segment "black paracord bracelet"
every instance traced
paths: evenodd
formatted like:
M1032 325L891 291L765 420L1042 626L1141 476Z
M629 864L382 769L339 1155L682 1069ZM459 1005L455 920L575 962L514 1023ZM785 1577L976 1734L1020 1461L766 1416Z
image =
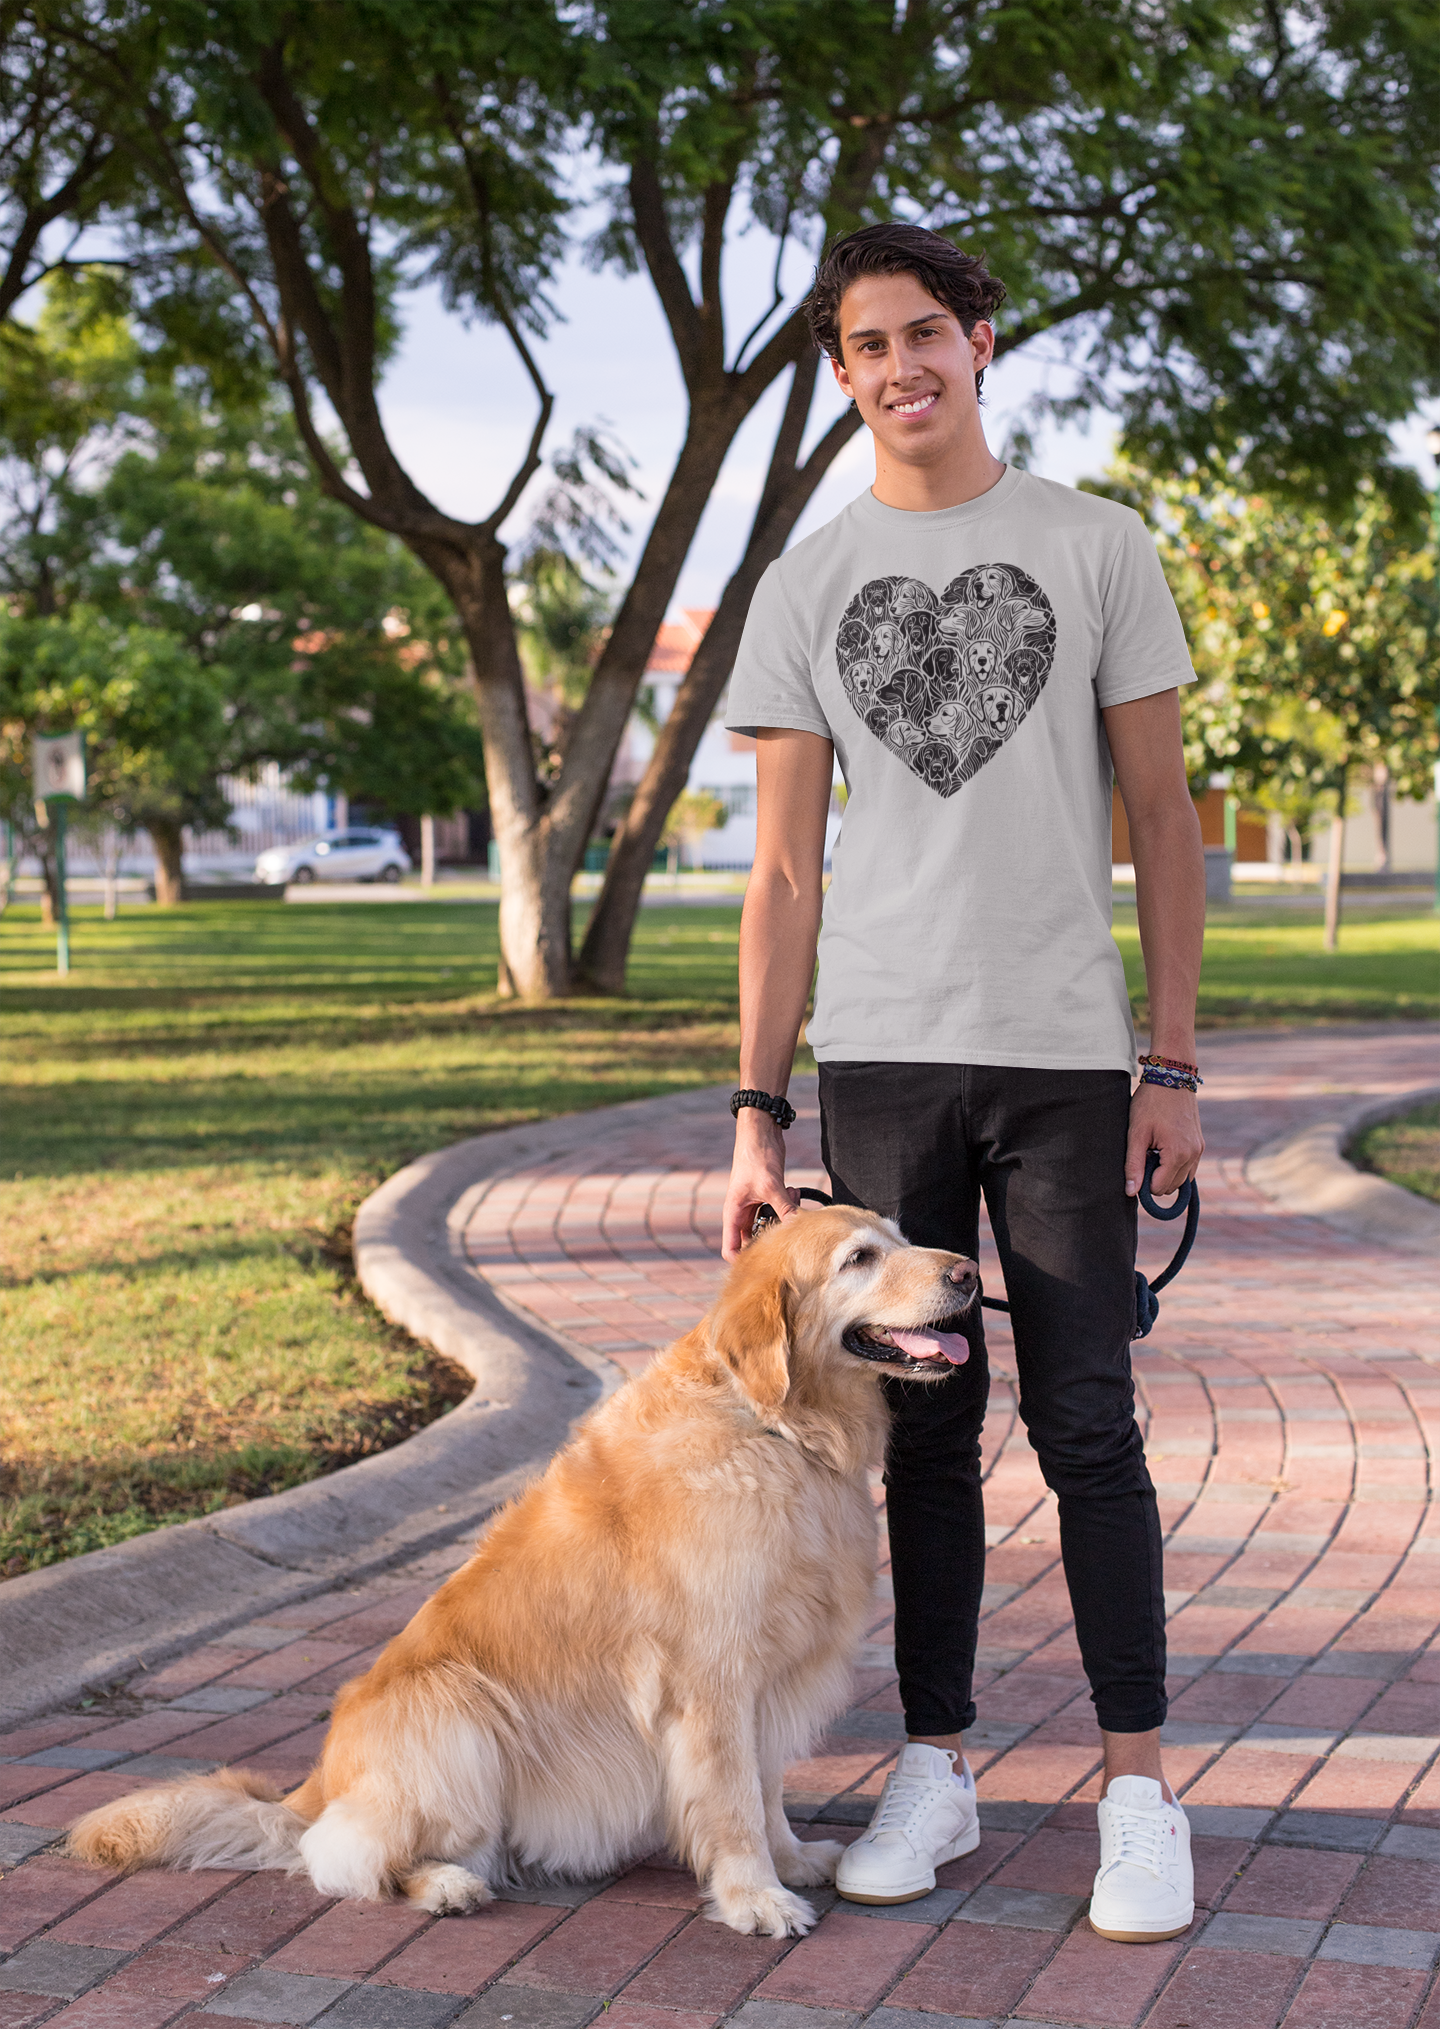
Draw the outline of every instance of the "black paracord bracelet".
M770 1115L782 1131L787 1130L793 1123L796 1117L795 1109L784 1099L753 1089L741 1089L732 1094L730 1105L732 1116L737 1117L742 1107L753 1107Z

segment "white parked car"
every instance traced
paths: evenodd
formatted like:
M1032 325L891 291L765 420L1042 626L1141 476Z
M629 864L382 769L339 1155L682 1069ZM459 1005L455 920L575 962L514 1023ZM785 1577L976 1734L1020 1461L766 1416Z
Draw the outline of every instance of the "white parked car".
M254 866L256 880L268 885L322 881L372 881L397 882L413 865L397 832L388 829L356 828L328 833L291 845L271 848L259 855Z

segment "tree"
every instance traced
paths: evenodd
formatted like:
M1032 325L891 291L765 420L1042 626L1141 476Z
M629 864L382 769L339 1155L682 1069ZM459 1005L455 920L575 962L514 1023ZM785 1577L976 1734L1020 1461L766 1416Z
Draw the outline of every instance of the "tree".
M179 900L179 832L183 823L223 824L229 810L213 779L212 756L224 739L224 696L219 686L174 637L161 630L118 624L92 608L78 604L62 614L21 617L0 613L0 790L6 818L26 832L40 858L52 909L56 901L54 858L47 829L29 824L31 788L30 740L36 730L87 733L88 807L108 812L128 828L149 828L158 848L157 892L161 900Z
M1412 474L1384 468L1361 483L1353 500L1327 508L1188 477L1161 479L1133 465L1116 471L1117 488L1145 509L1157 528L1163 561L1190 637L1199 683L1183 697L1188 769L1198 783L1216 769L1229 770L1237 791L1303 825L1327 808L1339 827L1358 772L1381 768L1401 796L1426 794L1437 754L1436 711L1440 704L1440 671L1434 651L1435 548L1425 541L1427 502ZM1325 943L1333 949L1338 929L1339 835L1333 836Z
M723 801L708 792L687 790L678 797L667 817L660 839L672 854L672 871L678 872L682 847L689 846L693 858L698 858L700 842L707 832L723 827L727 814Z
M0 434L0 572L9 609L6 719L17 731L86 729L94 756L92 801L126 828L148 829L156 848L158 897L180 900L182 830L224 826L230 813L219 781L275 760L310 781L401 810L447 812L483 797L483 753L471 706L457 682L462 652L444 598L406 552L322 496L286 411L271 397L238 413L222 405L199 374L178 372L141 350L108 285L86 276L53 279L35 325L0 332L0 353L12 364Z
M46 0L0 0L0 323L17 313L29 292L53 275L74 273L104 262L122 270L133 268L139 249L117 250L115 239L140 192L136 180L148 109L143 85L152 80L161 37L154 11L131 0L90 0L80 7L53 6Z
M769 0L746 8L622 0L562 14L540 1L398 10L387 0L335 0L298 11L258 4L165 11L171 47L158 88L137 71L127 92L149 108L149 171L172 236L175 298L225 285L290 396L301 433L331 498L408 545L452 599L472 660L503 872L502 979L527 995L564 993L573 981L568 895L656 634L722 462L754 405L785 375L789 393L748 546L620 833L580 959L583 978L618 989L642 874L727 672L752 588L856 424L847 416L805 450L816 362L778 262L770 312L737 343L727 325L726 241L747 224L811 248L827 230L894 213L920 217L984 249L1012 289L999 354L1058 333L1074 342L1075 404L1118 403L1134 445L1215 466L1242 449L1255 473L1290 482L1307 470L1343 492L1432 375L1434 121L1416 76L1429 59L1420 21L1369 1L1320 0L1281 13L1251 0L1223 9L1121 0L979 0L896 10L875 0ZM667 318L687 391L685 438L553 771L539 773L506 585L506 525L539 467L553 399L536 356L571 199L560 170L598 157L610 169L609 214L592 256L646 272ZM531 443L483 521L463 522L421 492L387 436L376 393L404 287L437 278L455 310L497 326L529 375L538 405ZM330 452L314 421L322 397L340 421L348 462ZM101 62L105 35L87 19L67 31Z
M1049 405L1061 417L1105 400L1121 413L1122 441L1152 458L1220 472L1242 452L1254 473L1285 489L1345 495L1384 447L1384 418L1407 414L1419 390L1434 387L1435 290L1422 248L1434 245L1434 54L1417 19L1371 7L1134 10L1101 6L828 11L819 61L843 41L853 82L818 119L783 67L782 144L754 158L751 188L762 216L848 225L898 210L981 248L1010 286L1011 309L1000 318L996 358L1055 332L1067 337L1078 375L1074 393ZM799 464L815 361L802 351L749 539L632 803L587 930L583 961L588 976L617 990L648 859L732 668L754 585L784 546L828 463L825 443ZM808 197L829 148L845 163L848 121L878 155L872 184L856 173L852 206ZM853 412L834 425L835 451L858 424Z

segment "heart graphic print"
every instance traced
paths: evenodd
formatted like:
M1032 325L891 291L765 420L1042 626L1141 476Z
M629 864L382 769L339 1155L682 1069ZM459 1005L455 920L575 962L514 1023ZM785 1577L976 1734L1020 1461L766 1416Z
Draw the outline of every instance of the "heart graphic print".
M986 564L964 571L938 596L925 582L899 575L869 581L847 607L835 640L838 669L847 697L870 731L929 787L948 798L983 767L1012 736L1039 697L1053 663L1057 633L1053 608L1037 582L1013 564Z

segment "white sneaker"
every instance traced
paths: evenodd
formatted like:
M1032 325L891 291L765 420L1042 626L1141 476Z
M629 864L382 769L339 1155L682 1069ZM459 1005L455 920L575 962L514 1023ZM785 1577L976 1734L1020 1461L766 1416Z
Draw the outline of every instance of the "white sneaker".
M935 1888L935 1868L976 1849L980 1839L975 1783L967 1762L961 1761L961 1773L954 1772L955 1753L912 1742L904 1748L882 1791L880 1802L866 1832L845 1850L836 1873L836 1887L841 1898L873 1905L902 1903L917 1899Z
M1165 1801L1160 1783L1150 1778L1130 1776L1114 1779L1098 1808L1102 1855L1094 1884L1089 1914L1090 1927L1103 1937L1120 1942L1149 1942L1176 1937L1188 1929L1194 1915L1193 1878L1188 1820L1180 1805Z

